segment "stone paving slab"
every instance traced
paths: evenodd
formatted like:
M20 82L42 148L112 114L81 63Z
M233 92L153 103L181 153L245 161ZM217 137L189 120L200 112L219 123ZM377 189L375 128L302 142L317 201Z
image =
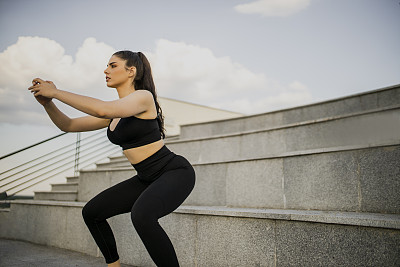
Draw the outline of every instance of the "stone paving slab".
M9 266L18 267L42 266L53 267L94 267L107 266L103 258L95 257L81 253L69 250L46 246L21 241L4 239L0 239L0 266L3 267ZM132 265L121 264L124 267L132 267Z

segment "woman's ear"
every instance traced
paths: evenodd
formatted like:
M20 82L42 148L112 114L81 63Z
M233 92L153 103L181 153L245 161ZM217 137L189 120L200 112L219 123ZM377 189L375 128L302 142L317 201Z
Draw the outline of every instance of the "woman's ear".
M136 69L137 68L133 66L128 68L129 73L129 77L135 77L137 72Z

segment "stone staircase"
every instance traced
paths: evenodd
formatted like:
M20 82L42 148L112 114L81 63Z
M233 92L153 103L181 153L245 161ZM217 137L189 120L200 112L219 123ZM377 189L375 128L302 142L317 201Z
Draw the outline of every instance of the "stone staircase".
M342 98L294 108L239 118L182 126L180 137L166 140L167 146L176 153L184 156L193 164L196 171L196 188L182 206L172 214L160 220L175 246L182 266L397 266L400 260L400 85ZM36 192L34 201L13 201L9 213L0 211L0 237L16 238L85 252L94 255L99 254L79 214L85 202L104 189L136 174L127 160L121 157L110 157L108 163L98 163L95 170L81 170L79 177L67 177L67 184L54 184L51 192ZM138 266L154 266L133 228L128 214L109 219L115 234L122 262ZM22 219L22 214L32 214L30 221ZM35 229L40 235L31 234ZM8 230L1 230L11 224ZM12 225L18 219L18 224Z

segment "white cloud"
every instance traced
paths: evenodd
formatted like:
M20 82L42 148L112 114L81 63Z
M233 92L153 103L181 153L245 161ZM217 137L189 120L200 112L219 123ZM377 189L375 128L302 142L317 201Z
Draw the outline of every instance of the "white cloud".
M311 95L306 86L299 82L283 85L279 82L268 79L265 74L252 72L242 65L233 61L228 57L216 57L210 49L181 42L174 42L162 39L157 42L153 52L145 52L152 65L155 80L159 95L167 97L249 114L263 112L274 109L307 103L311 100ZM87 38L83 43L74 57L65 54L64 48L56 42L47 38L33 37L20 37L17 42L0 53L0 74L0 122L44 124L51 123L42 108L28 91L32 78L39 77L53 81L59 88L103 99L109 99L117 97L114 90L107 88L105 84L103 71L114 49L106 44L97 42L94 38ZM68 113L74 116L80 113ZM73 109L67 109L67 113Z
M306 8L310 4L311 0L260 0L245 4L242 4L235 6L235 10L240 13L249 14L261 14L264 16L273 16L282 17L289 16L302 10Z
M245 88L251 87L261 89L265 85L266 81L265 75L252 73L240 64L232 62L229 57L222 57L218 58L208 49L193 45L186 44L182 42L173 42L162 39L157 42L155 53L148 53L153 69L156 82L160 91L163 95L175 98L195 99L198 103L211 100L217 101L221 98L236 94Z
M216 57L209 49L193 45L161 39L157 43L154 53L147 53L152 66L155 80L159 94L163 96L197 103L248 114L263 112L274 109L302 104L310 102L312 98L306 86L297 81L285 86L278 82L270 80L263 74L254 73L227 57Z
M31 84L33 78L38 77L52 81L60 88L88 95L97 96L107 98L107 89L105 86L103 70L105 69L108 59L114 51L114 49L103 43L96 42L95 38L87 38L79 49L75 56L75 61L71 55L66 55L63 47L53 40L47 38L35 37L19 37L17 42L9 47L0 54L0 73L3 73L0 77L0 122L24 122L28 123L33 121L45 124L49 121L46 116L41 107L27 89Z

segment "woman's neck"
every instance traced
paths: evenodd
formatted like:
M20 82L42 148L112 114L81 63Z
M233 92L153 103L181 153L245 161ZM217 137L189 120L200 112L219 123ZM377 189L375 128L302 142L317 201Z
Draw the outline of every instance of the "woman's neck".
M125 97L136 90L134 84L130 83L131 84L127 84L117 87L116 89L118 93L120 99L121 98Z

